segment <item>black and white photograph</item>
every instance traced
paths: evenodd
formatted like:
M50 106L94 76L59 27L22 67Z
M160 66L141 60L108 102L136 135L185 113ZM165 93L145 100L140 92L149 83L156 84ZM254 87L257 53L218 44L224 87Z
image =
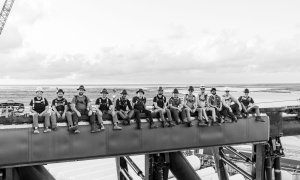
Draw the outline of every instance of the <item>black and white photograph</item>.
M0 180L300 180L300 0L295 0L100 0L0 0Z

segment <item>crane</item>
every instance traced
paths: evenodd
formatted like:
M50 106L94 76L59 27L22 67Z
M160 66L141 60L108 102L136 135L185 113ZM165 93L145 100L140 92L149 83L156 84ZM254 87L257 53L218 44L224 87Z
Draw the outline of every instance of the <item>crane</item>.
M0 35L1 35L6 22L8 17L13 5L14 1L15 0L5 0L5 2L1 11L0 16Z

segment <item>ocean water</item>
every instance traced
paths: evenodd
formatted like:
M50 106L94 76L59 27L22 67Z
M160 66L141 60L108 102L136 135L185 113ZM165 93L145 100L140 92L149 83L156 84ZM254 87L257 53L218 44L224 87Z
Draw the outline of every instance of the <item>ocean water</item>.
M207 92L208 94L211 87L216 87L218 95L223 95L224 93L225 86L228 86L231 90L232 94L237 98L243 94L243 91L246 87L250 89L250 94L254 99L256 104L262 107L280 107L292 105L300 105L299 99L300 97L300 84L261 84L259 85L207 85ZM115 160L113 159L100 159L96 160L84 161L50 164L45 167L59 180L93 179L106 179L113 180L117 179L116 173ZM86 94L94 102L100 96L100 92L103 88L107 88L110 93L108 97L112 97L114 88L116 91L116 95L119 96L119 93L125 88L129 94L129 98L133 97L139 88L143 88L145 91L145 95L147 98L147 105L152 105L152 99L156 94L159 85L147 84L135 85L124 85L86 85ZM10 100L17 102L23 103L27 106L32 98L35 96L35 90L36 86L0 86L0 103ZM65 91L65 96L67 100L71 100L73 96L77 94L78 85L43 85L44 93L44 97L50 101L56 97L56 88L63 88ZM283 137L282 141L285 153L288 158L300 160L300 136L294 136L292 137ZM167 97L168 98L172 96L172 92L175 87L179 89L180 95L181 97L188 92L187 90L189 85L179 84L163 84L164 92ZM141 156L133 157L140 166L144 164ZM247 145L243 145L238 147L242 150L250 150L251 146ZM195 93L199 93L199 85L194 85L195 89ZM133 179L139 179L138 177Z

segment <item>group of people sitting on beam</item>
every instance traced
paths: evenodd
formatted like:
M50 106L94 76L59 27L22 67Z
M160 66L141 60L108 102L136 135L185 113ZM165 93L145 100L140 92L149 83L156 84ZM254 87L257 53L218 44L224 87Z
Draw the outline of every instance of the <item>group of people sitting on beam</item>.
M247 118L249 114L256 114L256 121L265 121L260 117L259 107L254 104L254 100L249 95L249 89L244 89L245 94L237 99L230 94L229 88L225 88L225 93L222 97L217 95L217 91L214 87L210 89L211 94L207 94L204 86L200 86L200 93L195 95L193 86L188 87L188 93L184 95L183 100L179 97L179 92L177 88L174 89L171 96L168 101L161 86L158 89L158 93L153 99L153 110L147 110L145 93L143 89L139 89L131 102L127 97L128 93L125 89L120 93L122 97L111 100L108 96L109 92L105 89L100 92L101 96L95 100L96 110L93 109L90 99L83 93L87 92L82 84L77 90L78 94L74 96L70 103L64 98L64 92L61 88L57 90L57 97L51 103L52 110L49 114L49 105L47 99L43 97L43 92L42 88L36 88L36 96L30 101L30 110L33 114L33 134L39 134L38 124L39 120L44 121L44 133L50 132L57 129L57 120L64 121L66 120L68 124L68 130L76 134L80 133L78 123L83 116L87 117L91 127L91 134L105 130L103 121L108 119L113 121L113 130L123 130L119 125L119 120L123 120L123 125L130 125L131 118L135 120L137 125L136 129L141 129L141 117L148 119L150 124L149 129L158 128L152 118L157 117L161 123L161 127L172 127L179 124L185 124L189 127L193 126L192 116L196 118L199 126L210 126L214 125L218 126L222 123L227 122L236 122L243 117Z

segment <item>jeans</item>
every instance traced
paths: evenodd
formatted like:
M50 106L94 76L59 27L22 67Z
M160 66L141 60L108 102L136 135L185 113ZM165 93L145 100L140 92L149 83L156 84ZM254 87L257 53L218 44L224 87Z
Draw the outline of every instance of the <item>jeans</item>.
M95 113L91 113L93 114L90 116L88 116L88 112L90 112L86 109L84 110L79 110L80 114L81 112L81 117L78 117L77 113L75 112L72 113L72 117L74 125L78 125L79 120L80 120L83 115L87 115L88 117L88 119L93 129L94 127L95 129L96 124L95 119Z
M65 113L65 119L62 118L62 117L63 112L61 111L58 113L62 116L60 118L58 118L56 113L54 112L51 113L51 118L52 128L55 128L53 127L55 123L56 126L57 120L67 120L69 126L73 126L72 117L72 113L68 111Z
M165 117L165 113L167 115L168 119L168 121L172 121L172 118L171 113L169 109L157 109L153 111L157 114L158 114L162 122L163 120L163 122L166 121Z
M180 115L183 121L184 118L185 120L186 118L186 112L185 114L184 110L180 111L177 109L171 108L170 111L173 118L175 122L178 122L176 123L180 122Z
M38 114L34 114L33 117L33 126L34 128L38 128L38 121L39 119L43 119L44 121L44 122L45 127L50 127L50 113L44 113L43 116L39 116ZM56 126L56 123L55 124Z

